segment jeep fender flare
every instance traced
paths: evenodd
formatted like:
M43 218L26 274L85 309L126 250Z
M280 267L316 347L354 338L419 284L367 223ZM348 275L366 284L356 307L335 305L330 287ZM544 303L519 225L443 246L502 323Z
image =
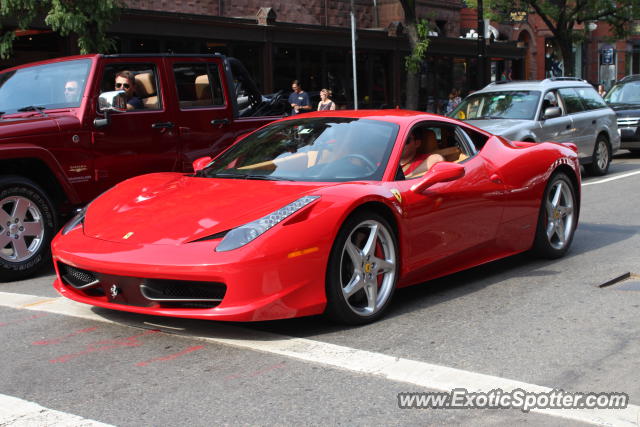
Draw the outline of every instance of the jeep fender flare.
M35 159L39 160L47 166L56 179L60 187L70 202L75 205L80 204L81 200L74 188L70 184L62 167L55 157L49 151L42 147L36 145L19 143L0 144L0 160L17 159Z

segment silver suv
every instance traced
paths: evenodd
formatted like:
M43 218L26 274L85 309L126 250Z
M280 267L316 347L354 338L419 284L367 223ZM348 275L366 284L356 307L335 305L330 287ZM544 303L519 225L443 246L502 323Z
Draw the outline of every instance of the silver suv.
M620 146L620 138L615 114L587 81L570 77L561 77L535 81L509 81L492 83L468 96L449 116L466 121L471 124L511 140L537 142L547 141L562 142L573 142L578 146L580 159L590 173L596 175L604 175L608 170L612 155Z

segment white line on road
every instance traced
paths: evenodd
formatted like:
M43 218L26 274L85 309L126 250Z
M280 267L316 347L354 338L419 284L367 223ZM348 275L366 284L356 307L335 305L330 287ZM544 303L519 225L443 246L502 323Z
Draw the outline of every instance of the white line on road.
M551 388L483 374L346 347L302 338L289 337L216 322L207 322L168 318L166 322L170 327L185 326L185 332L164 331L179 336L185 336L209 342L285 356L296 359L359 373L372 375L429 389L448 392L457 388L465 388L472 392L482 391L487 392L499 388L506 392L521 389L531 392L551 392ZM135 320L141 317L107 310L99 310L117 321L100 315L89 306L63 298L49 299L42 297L0 292L0 306L47 312L111 323L127 324L131 326L144 327L144 320ZM612 410L594 409L531 409L535 412L555 417L597 425L616 426L637 426L640 413L640 406L630 405L625 409ZM615 390L593 390L610 392Z
M86 427L111 427L111 425L102 423L70 414L46 408L35 403L10 396L0 394L0 426L22 427L45 426Z
M613 176L609 178L589 182L585 183L582 184L582 187L604 183L624 178L635 175L640 174L640 171L635 171L629 173L618 175Z

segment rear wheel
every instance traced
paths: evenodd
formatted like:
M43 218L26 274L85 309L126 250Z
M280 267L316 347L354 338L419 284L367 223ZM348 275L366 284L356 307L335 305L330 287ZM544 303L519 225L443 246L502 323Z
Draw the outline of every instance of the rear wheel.
M563 173L554 174L546 187L540 210L533 250L538 256L552 259L561 257L566 253L572 241L577 223L577 200L575 190L569 178Z
M35 273L50 262L50 243L56 231L56 215L51 202L42 189L32 181L18 176L7 176L0 179L0 281L6 281L24 279Z
M327 306L325 314L333 320L343 323L355 325L373 322L382 316L391 301L398 279L398 252L395 234L387 221L379 214L362 212L354 215L345 221L334 243L330 256L326 280Z
M594 150L592 157L592 162L586 166L588 171L590 174L598 176L606 174L608 170L610 164L611 158L608 141L604 136L600 135L597 140L595 145Z

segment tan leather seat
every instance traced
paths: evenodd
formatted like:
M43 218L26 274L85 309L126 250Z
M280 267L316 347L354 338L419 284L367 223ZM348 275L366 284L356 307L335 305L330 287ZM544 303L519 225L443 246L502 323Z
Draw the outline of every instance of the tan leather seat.
M424 153L433 154L440 154L447 162L460 162L468 157L457 147L453 146L443 148L439 148L435 133L429 129L423 131L423 140L421 146Z
M160 109L159 98L156 92L155 83L153 75L150 71L145 73L140 73L135 75L136 87L136 94L141 100L146 109Z

